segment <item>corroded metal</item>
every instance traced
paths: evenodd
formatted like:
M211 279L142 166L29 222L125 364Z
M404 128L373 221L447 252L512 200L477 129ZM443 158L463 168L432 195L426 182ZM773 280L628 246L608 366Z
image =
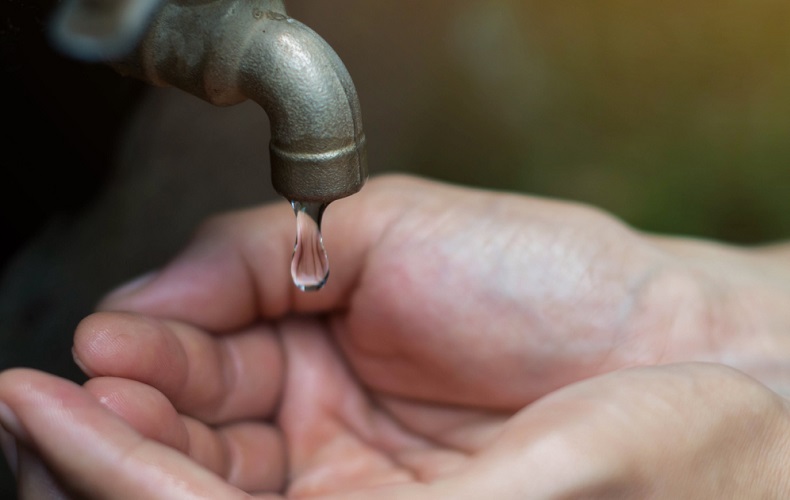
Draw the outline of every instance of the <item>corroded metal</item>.
M54 22L54 39L63 50L78 58L104 60L122 74L141 79L153 85L179 88L215 105L229 106L251 98L267 112L271 126L270 152L272 181L275 190L289 200L330 202L357 192L367 180L366 148L358 97L351 77L340 59L328 44L310 28L288 16L282 0L73 0L65 4Z

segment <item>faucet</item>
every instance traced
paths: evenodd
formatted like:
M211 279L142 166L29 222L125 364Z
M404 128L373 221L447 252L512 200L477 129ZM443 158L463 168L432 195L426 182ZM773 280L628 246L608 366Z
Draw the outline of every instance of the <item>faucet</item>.
M178 88L217 106L229 106L251 99L264 109L271 125L270 150L272 184L276 191L290 201L323 205L360 191L367 178L366 143L357 93L348 71L332 48L311 29L287 15L283 0L66 0L53 15L51 37L56 47L69 56L86 61L107 63L122 75L140 79L154 86Z

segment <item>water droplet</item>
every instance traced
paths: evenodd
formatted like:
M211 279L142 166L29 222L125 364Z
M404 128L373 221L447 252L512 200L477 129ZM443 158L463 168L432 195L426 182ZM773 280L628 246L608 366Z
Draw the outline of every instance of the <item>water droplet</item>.
M326 283L329 273L329 267L328 258L324 247L320 228L322 216L327 204L320 202L308 202L290 201L296 216L297 228L294 249L291 266L291 273L294 284L302 291L313 291L320 290Z

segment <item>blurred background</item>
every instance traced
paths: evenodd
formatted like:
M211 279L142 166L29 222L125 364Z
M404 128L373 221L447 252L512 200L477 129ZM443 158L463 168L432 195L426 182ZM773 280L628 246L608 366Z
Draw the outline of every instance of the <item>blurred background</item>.
M578 201L600 206L641 230L716 239L745 246L790 238L790 3L780 0L619 1L431 0L290 0L289 13L321 34L345 61L360 94L372 173L408 172L461 184ZM0 30L4 95L3 169L0 251L0 367L31 366L81 381L70 355L72 330L109 288L166 262L186 241L200 220L213 213L280 199L269 186L268 119L254 102L220 109L178 90L155 88L120 76L106 66L83 64L61 56L50 47L45 29L56 0L4 0Z

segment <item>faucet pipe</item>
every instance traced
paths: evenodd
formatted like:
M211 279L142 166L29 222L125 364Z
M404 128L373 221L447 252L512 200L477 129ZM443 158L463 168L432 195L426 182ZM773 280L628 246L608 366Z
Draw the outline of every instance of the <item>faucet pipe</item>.
M271 127L270 149L272 182L276 191L291 201L328 203L359 191L367 179L366 147L358 97L350 75L337 55L327 43L310 28L288 16L282 0L171 0L158 7L140 41L127 57L107 62L121 74L137 78L156 86L176 87L218 106L227 106L251 99L260 105L268 115Z

